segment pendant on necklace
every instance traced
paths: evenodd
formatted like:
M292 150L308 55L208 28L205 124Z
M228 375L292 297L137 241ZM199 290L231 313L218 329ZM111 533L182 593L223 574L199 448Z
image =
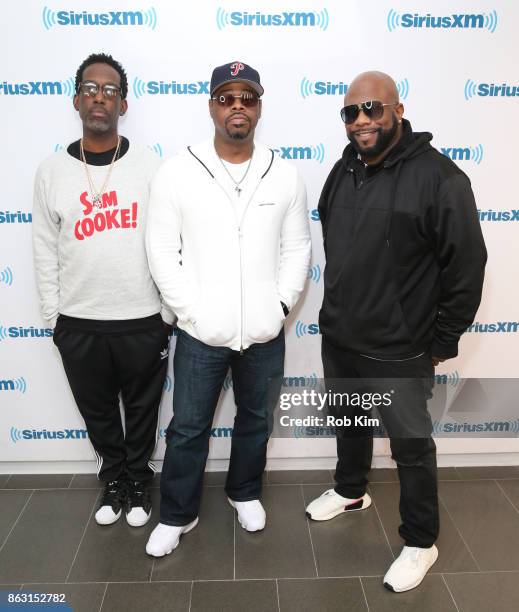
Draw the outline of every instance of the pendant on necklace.
M238 196L239 197L241 193L242 189L238 186L237 187L236 185L235 190Z

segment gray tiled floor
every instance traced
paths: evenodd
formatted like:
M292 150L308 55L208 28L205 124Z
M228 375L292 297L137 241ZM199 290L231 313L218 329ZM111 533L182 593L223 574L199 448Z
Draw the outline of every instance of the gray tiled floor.
M398 532L398 474L394 469L371 470L370 489L374 502L370 509L321 523L308 521L304 513L305 504L333 485L332 470L269 472L264 479L264 502L268 515L267 527L262 533L250 534L242 530L224 493L225 474L206 474L199 526L184 537L177 551L162 559L152 559L144 553L145 543L158 518L159 487L153 489L154 508L152 520L143 529L131 529L124 520L107 527L99 527L92 518L100 491L99 483L93 475L0 475L0 590L63 593L74 612L200 611L325 612L339 610L361 612L416 612L473 612L488 611L511 612L519 609L519 467L442 468L439 472L441 527L438 561L420 587L405 594L390 593L381 585L381 578L402 544Z

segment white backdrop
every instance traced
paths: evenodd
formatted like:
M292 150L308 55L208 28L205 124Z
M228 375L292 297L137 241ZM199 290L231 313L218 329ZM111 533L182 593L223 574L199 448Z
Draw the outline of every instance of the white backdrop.
M318 2L229 0L182 3L154 0L144 5L128 1L20 0L2 6L3 33L0 43L0 108L2 112L2 199L0 213L0 459L21 470L32 461L93 461L94 457L50 334L40 317L34 281L31 246L32 182L39 161L81 136L81 124L72 106L73 77L80 62L92 52L109 52L125 66L129 79L129 111L119 124L121 133L152 148L166 158L185 146L210 137L212 130L205 91L213 66L239 59L259 69L265 89L263 115L256 137L299 166L307 185L313 246L312 272L303 300L288 319L285 377L313 378L322 374L317 316L322 296L323 249L316 207L323 181L346 143L339 112L348 83L362 70L377 69L390 73L396 80L413 129L433 132L433 144L456 161L472 180L489 254L484 296L474 327L462 339L459 356L437 370L449 377L516 377L519 315L516 265L519 253L516 183L519 83L517 76L519 5L511 0L489 2L381 0L375 2L324 0ZM287 458L284 465L318 465L318 458L335 456L334 440L271 440L269 460ZM489 453L518 453L518 440L440 440L439 452L451 458L455 453L478 453L487 462ZM226 383L213 431L210 458L226 458L234 410L232 391ZM161 411L161 434L173 412L171 363ZM379 439L375 452L387 456L387 446ZM165 440L161 437L154 457L162 458ZM166 94L160 84L174 84Z

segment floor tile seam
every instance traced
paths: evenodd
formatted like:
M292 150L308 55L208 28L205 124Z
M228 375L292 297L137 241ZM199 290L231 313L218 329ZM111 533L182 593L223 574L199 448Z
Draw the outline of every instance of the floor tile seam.
M395 560L395 556L392 548L386 531L379 512L378 509L374 496L373 495L371 496L373 505L375 509L376 513L387 543L390 552L393 559L394 560Z
M80 548L82 544L91 519L95 508L97 504L101 491L95 498L92 505L90 513L87 520L86 520L82 535L74 556L65 579L65 583L67 583L77 558Z
M141 585L206 583L217 582L258 582L291 581L311 581L346 580L378 578L382 578L384 574L369 574L365 575L347 575L296 577L249 578L224 579L162 580L156 580L151 583L145 580L125 581L99 581L53 582L41 582L43 581L32 582L28 581L21 583L20 589L37 585L42 585L51 586L56 585L69 587L87 585ZM429 571L427 575L434 576L455 576L470 575L479 576L499 574L519 574L519 570L497 570L469 571L468 570L455 572L441 571Z
M463 477L462 473L458 470L468 467L472 466L453 466L455 471L459 475L460 480L465 481L489 480L493 480L497 478L495 477L485 477L471 478ZM519 479L519 472L516 476L511 476L497 477L499 479ZM518 467L516 466L477 466L478 468L493 467Z
M364 586L362 580L362 579L359 575L359 580L364 598L365 604L366 604L367 612L370 612L370 609L367 597Z
M347 580L353 580L365 578L382 578L384 574L368 574L366 575L325 576L295 577L250 578L225 579L159 580L154 581L150 584L189 584L193 583L234 582L266 582L285 581L308 581ZM27 581L23 583L20 588L29 587L34 585L59 586L68 586L66 587L89 585L149 585L150 581L140 580L133 581L80 581L64 583L62 582L41 582L43 581L31 582ZM502 573L511 574L519 574L519 570L492 570L481 572L471 572L467 571L459 572L437 572L429 571L427 575L466 575L475 575L498 574Z
M368 574L364 575L344 575L297 577L282 577L260 578L212 579L156 580L150 584L184 584L199 583L222 582L258 582L291 581L314 581L367 579L374 578L382 578L384 574ZM21 584L20 589L34 585L46 585L51 586L56 585L69 587L87 585L148 585L151 583L145 580L123 581L77 581L64 583L63 581L57 582L44 582L40 581L34 582L26 581ZM465 570L456 572L442 571L429 571L427 575L436 576L486 575L503 574L519 574L519 570L494 570L472 571Z
M515 511L515 512L519 514L519 510L510 498L504 489L502 488L497 479L496 478L495 482L498 487L501 491L502 493L512 506Z
M32 491L25 503L19 514L8 533L0 547L0 554L8 540L19 521L22 515L30 501L31 500L34 493L34 489Z
M307 527L310 541L315 570L316 572L316 577L319 577L317 562L315 552L309 519L306 515L306 499L305 499L303 486L301 483L300 488L303 504L303 508L305 512L305 518L307 523Z
M280 604L279 587L278 583L278 579L277 578L275 582L276 584L276 594L277 598L278 612L281 612Z
M192 602L192 597L194 585L194 581L191 581L190 592L189 597L189 601L188 612L192 611L191 610Z
M447 505L440 494L438 492L438 500L443 506L446 512L459 535L461 540L467 549L473 560L479 572L481 572L481 567L476 558L474 554L469 546L457 524L450 512Z
M441 575L443 582L445 585L451 597L457 612L460 612L459 608L452 592L447 582L443 573Z
M102 608L103 608L104 602L109 584L107 581L103 594L103 595L100 606L98 612L101 612Z
M236 514L233 510L233 580L236 580L236 520L237 522L236 515Z

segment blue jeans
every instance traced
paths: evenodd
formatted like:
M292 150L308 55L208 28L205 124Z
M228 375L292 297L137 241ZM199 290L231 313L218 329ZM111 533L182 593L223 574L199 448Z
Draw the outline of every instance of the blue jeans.
M229 348L209 346L179 330L174 358L174 385L173 402L174 414L166 433L167 444L161 479L161 495L160 522L168 525L179 526L186 525L198 516L204 471L208 453L210 433L216 407L224 380L230 367L232 371L233 388L237 410L234 422L230 461L225 488L227 494L233 501L247 501L259 498L274 407L278 400L282 381L285 349L284 329L270 342L252 345L241 354Z

